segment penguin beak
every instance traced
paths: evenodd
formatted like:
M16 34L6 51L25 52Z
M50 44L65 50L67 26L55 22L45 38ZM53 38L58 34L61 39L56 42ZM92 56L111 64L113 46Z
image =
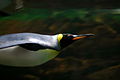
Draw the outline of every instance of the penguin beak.
M71 40L79 40L79 39L91 37L96 35L92 34L81 34L79 35L73 35L73 39Z

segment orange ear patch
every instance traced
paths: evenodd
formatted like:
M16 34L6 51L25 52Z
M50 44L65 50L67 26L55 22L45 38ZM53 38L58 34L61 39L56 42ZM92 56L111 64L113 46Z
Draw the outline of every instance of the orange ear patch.
M59 42L61 42L59 41L63 38L63 34L58 34L57 38Z

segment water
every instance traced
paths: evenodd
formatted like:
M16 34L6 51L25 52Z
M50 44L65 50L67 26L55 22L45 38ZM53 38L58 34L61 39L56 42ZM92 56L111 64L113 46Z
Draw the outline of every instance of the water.
M120 12L118 4L118 2L111 1L107 1L101 0L104 2L98 1L99 4L93 4L97 2L81 1L81 3L77 0L74 2L70 0L70 2L59 0L55 2L45 0L45 1L41 0L41 4L40 2L36 0L36 2L31 0L30 1L30 5L26 0L25 3L26 4L25 8L21 11L15 12L10 16L0 17L0 34L16 33L21 32L32 32L46 34L65 33L82 34L87 33L91 33L96 34L95 38L83 39L76 42L71 45L63 50L59 56L58 56L54 59L42 65L31 68L10 67L1 65L0 67L0 71L1 79L6 80L41 80L94 80L119 80L120 58L119 60L120 54L120 49L119 51L120 43L120 27L119 29L120 23ZM73 6L72 3L77 5ZM42 5L37 5L39 3Z

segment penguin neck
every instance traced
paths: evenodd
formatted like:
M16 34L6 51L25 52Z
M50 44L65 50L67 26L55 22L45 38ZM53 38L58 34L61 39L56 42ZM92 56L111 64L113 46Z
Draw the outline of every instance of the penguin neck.
M58 35L54 35L53 37L52 35L52 42L51 43L56 50L59 51L61 50L60 42L59 41L57 37L58 37Z

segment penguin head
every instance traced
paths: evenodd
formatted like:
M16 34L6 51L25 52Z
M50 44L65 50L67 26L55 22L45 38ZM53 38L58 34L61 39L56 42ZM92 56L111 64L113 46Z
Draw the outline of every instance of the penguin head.
M74 42L84 38L88 38L89 37L94 36L94 34L82 34L78 35L70 34L58 34L58 42L61 48L62 49L68 46Z

